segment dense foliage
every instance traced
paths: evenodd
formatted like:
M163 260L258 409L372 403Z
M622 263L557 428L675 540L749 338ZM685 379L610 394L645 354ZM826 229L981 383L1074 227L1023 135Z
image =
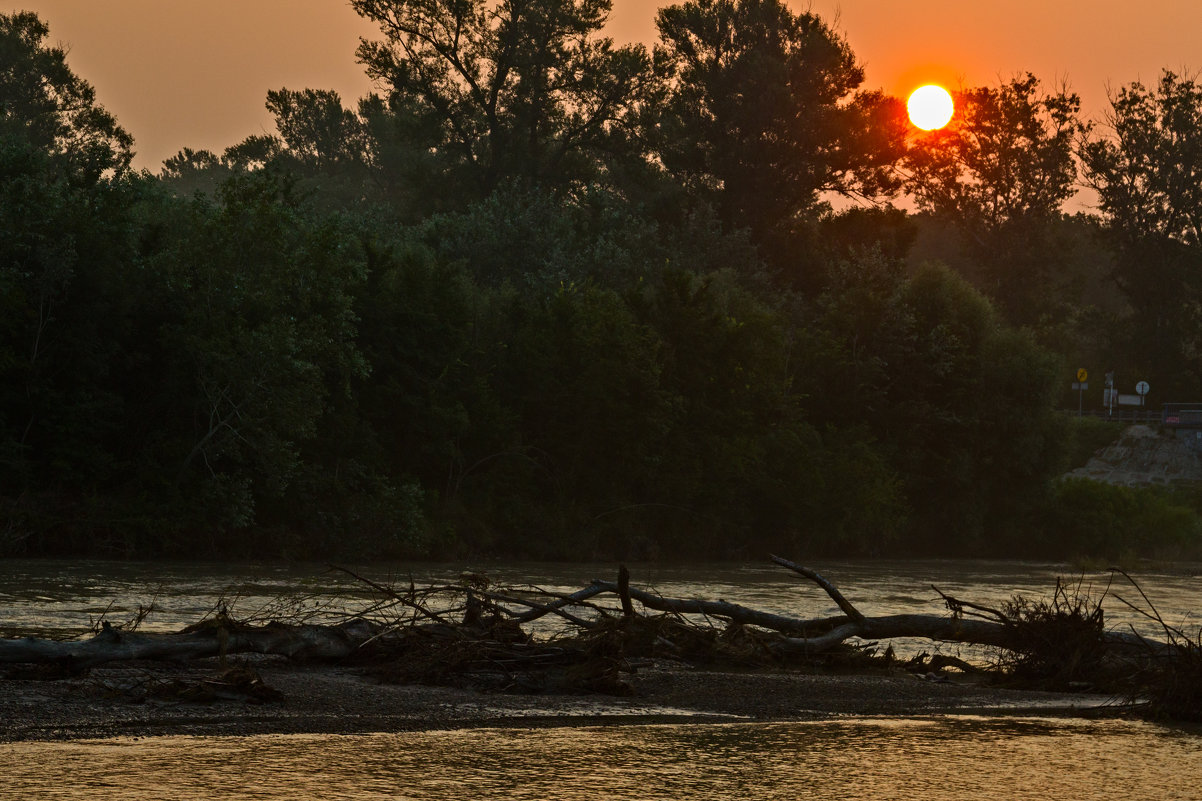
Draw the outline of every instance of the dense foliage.
M1076 366L1101 355L1161 387L1198 387L1198 205L1172 168L1195 155L1202 97L1192 82L1167 73L1155 92L1136 84L1116 96L1113 134L1080 123L1071 93L1044 94L1033 76L960 94L963 115L946 132L908 138L899 101L862 88L863 73L845 41L814 14L791 12L781 0L687 0L660 10L658 46L617 46L602 34L610 0L354 0L355 10L381 27L358 57L383 90L349 108L331 91L278 89L266 93L277 134L253 136L218 153L184 149L155 175L131 171L132 143L33 14L0 14L0 554L355 556L732 557L761 553L1066 555L1101 550L1197 547L1196 500L1183 495L1146 496L1056 480L1085 439L1061 411ZM1103 200L1099 219L1065 216L1079 157ZM918 202L919 214L887 205L904 190ZM835 212L835 197L874 201Z

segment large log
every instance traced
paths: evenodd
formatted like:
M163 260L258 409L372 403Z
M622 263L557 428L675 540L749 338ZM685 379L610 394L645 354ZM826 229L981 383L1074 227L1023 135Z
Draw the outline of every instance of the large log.
M828 651L851 639L884 640L899 638L924 639L1013 650L1022 646L1012 621L971 618L957 613L949 615L901 614L873 617L866 616L845 598L832 583L813 570L774 556L773 561L813 581L825 591L846 615L814 619L804 619L764 612L723 601L674 599L632 588L628 590L631 597L650 609L677 614L700 614L775 631L788 636L769 647L777 655L813 655ZM1171 656L1178 649L1169 644L1148 640L1133 632L1109 631L1101 634L1102 642L1117 654ZM594 580L591 589L617 594L617 584ZM950 605L975 607L940 593Z
M824 652L850 639L883 640L898 638L916 638L975 645L1008 648L1014 645L1014 632L1010 627L992 621L974 620L933 615L913 614L900 614L878 617L862 617L857 621L849 621L822 635L807 638L787 637L769 647L779 655L797 654L810 655Z
M197 631L163 634L124 632L108 626L90 639L79 641L62 641L30 638L0 639L0 663L56 663L72 669L82 670L107 662L131 660L167 660L178 661L240 653L274 654L300 660L338 660L352 655L365 643L380 635L382 628L365 620L356 620L336 626L269 624L261 627L238 626L234 627L212 626Z

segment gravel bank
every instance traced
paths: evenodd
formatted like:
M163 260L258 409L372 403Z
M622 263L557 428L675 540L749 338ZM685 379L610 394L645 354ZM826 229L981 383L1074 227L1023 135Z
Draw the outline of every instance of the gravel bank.
M171 679L190 680L212 674L218 665L211 659L183 666L125 664L97 668L85 677L52 681L0 680L0 741L85 739L121 736L196 735L235 735L281 733L352 733L511 726L558 726L671 722L806 720L836 715L908 716L951 714L1074 714L1108 703L1108 697L1005 690L952 681L927 681L905 673L882 675L840 675L782 672L702 670L663 662L643 667L630 679L635 692L631 697L488 694L466 689L380 684L348 669L299 665L268 656L252 664L266 684L283 694L283 701L255 704L235 699L201 703L128 700L128 689L149 681Z

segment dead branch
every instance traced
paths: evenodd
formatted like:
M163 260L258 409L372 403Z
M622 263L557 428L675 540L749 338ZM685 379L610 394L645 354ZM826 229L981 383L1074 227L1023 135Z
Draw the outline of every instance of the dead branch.
M605 587L598 586L596 582L572 594L558 597L557 600L523 614L515 616L514 620L520 623L532 622L549 613L571 606L579 606L589 599L608 591Z
M396 592L393 588L380 584L364 577L345 567L330 565L330 569L342 572L369 586L386 597L396 601L422 615L440 623L446 624L449 622L441 616L431 611L423 605L415 603L412 599L404 597Z
M839 591L835 586L815 571L797 564L778 556L773 555L769 558L775 563L801 575L817 583L835 602L838 607L853 621L864 622L864 617Z
M841 617L806 620L760 611L725 601L712 601L666 598L657 594L635 588L629 588L630 597L649 609L680 615L696 614L711 616L737 623L757 626L778 632L802 634L813 631L825 631L844 622L846 618ZM591 586L599 594L603 592L618 594L618 587L616 583L594 580Z
M509 616L515 621L522 622L539 618L547 614L554 614L583 629L590 629L594 623L564 610L568 604L543 604L516 596L484 591L475 591L476 593L499 603L512 604L528 607L535 614L525 613L520 614L509 612ZM499 606L496 608L504 610L504 607Z
M956 616L964 616L967 609L979 613L975 616L994 621L1004 623L1008 622L1007 616L1000 611L992 608L961 600L946 594L933 584L930 588L940 596L949 610Z

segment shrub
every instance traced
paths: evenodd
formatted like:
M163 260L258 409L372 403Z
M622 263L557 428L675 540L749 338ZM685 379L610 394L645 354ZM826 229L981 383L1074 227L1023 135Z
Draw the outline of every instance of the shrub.
M1108 484L1078 477L1064 477L1053 484L1036 529L1046 535L1045 557L1096 557L1112 559L1133 555L1140 556L1180 557L1197 553L1202 546L1202 516L1190 500L1198 496L1189 490L1160 487L1129 487Z

